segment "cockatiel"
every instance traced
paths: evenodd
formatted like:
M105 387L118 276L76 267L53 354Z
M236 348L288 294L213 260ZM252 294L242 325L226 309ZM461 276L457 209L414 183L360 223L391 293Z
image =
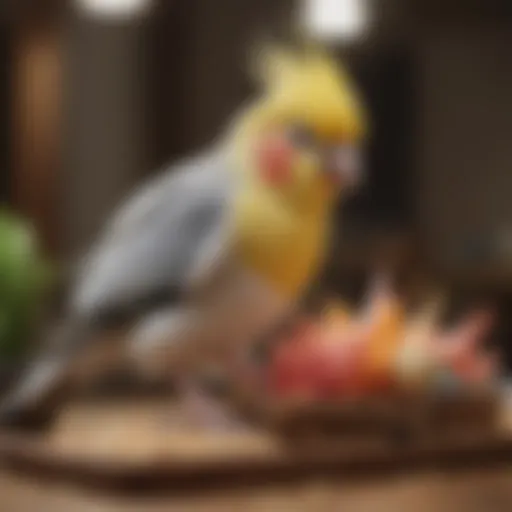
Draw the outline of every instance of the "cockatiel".
M220 347L231 355L255 341L291 312L320 268L326 249L331 217L339 192L356 183L360 170L360 149L367 129L364 108L348 77L329 56L318 50L297 51L278 49L261 53L263 94L238 115L232 127L214 148L169 169L139 192L119 211L85 261L69 302L68 314L50 338L50 343L36 359L0 409L0 424L37 426L47 424L62 403L61 390L67 390L78 365L107 342L99 334L108 328L129 324L132 330L121 342L137 360L152 359L166 362L174 372L191 373L196 359Z

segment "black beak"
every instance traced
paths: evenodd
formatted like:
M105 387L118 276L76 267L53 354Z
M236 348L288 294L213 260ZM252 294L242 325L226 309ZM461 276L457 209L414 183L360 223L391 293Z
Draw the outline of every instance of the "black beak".
M347 144L330 150L329 155L327 160L326 171L334 182L338 183L343 186L354 187L358 185L363 180L363 167L361 151L357 146Z

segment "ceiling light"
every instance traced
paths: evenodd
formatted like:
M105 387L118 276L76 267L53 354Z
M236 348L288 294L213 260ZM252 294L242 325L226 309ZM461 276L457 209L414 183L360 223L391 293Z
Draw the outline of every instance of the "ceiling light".
M139 17L145 14L149 11L153 4L152 0L76 0L77 6L80 10L84 14L102 18L110 18L114 19Z
M359 39L365 32L368 26L368 5L367 0L304 0L303 9L303 17L302 21L310 34L321 39L348 41Z

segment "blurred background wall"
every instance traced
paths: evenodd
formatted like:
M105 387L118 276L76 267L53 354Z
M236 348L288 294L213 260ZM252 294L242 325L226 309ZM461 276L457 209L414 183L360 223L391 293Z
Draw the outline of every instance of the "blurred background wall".
M11 152L10 147L11 137L11 112L10 75L11 61L10 48L9 25L7 17L3 12L0 16L0 112L1 112L0 125L0 201L6 201L9 195L10 181L10 160Z
M419 162L418 206L429 255L449 271L471 278L468 274L477 271L475 278L485 269L492 272L494 278L507 279L510 284L512 255L512 209L510 198L512 187L512 150L509 139L512 128L512 102L510 98L512 87L512 68L510 54L512 43L512 27L491 26L479 23L472 27L443 29L423 41L421 49L421 68L423 95L422 135L419 139Z
M245 63L254 42L263 35L286 33L299 11L301 0L200 0L148 1L149 11L123 18L81 11L75 7L87 0L18 1L5 8L0 36L0 102L4 113L0 127L2 172L1 193L36 222L49 249L64 259L75 256L93 239L107 215L135 184L167 163L210 142L239 104L254 91ZM509 290L511 260L512 208L508 199L512 155L509 142L512 102L509 98L512 69L510 57L512 10L510 2L505 1L369 0L371 22L365 34L348 42L338 41L332 45L353 71L370 107L374 125L368 154L369 172L368 185L343 208L338 257L355 252L354 261L365 261L375 240L390 247L391 257L399 258L405 248L415 247L422 264L447 278L469 284ZM331 281L343 270L338 258L330 270Z
M70 18L65 33L65 52L64 61L67 96L65 100L64 121L67 131L63 136L66 141L64 171L62 178L61 210L64 214L62 225L62 251L68 255L77 255L93 239L105 218L117 204L143 176L150 167L148 146L151 135L148 129L148 92L147 81L151 78L148 66L148 53L146 27L130 23L119 24L103 23L87 18Z

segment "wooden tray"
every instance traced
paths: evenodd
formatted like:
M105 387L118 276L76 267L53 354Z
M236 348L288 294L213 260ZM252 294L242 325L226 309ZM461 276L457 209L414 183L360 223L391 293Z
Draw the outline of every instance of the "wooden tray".
M417 393L401 394L383 397L372 397L345 402L315 402L282 400L271 400L245 393L232 397L232 403L245 415L290 439L294 437L300 444L314 436L323 438L328 442L348 443L363 439L373 438L385 443L421 443L444 437L450 438L462 435L487 436L494 431L496 423L501 412L501 398L496 393L453 397L438 399Z
M56 478L113 489L137 491L179 489L187 486L228 485L256 480L274 480L306 476L318 471L341 473L346 477L379 475L390 472L442 466L458 466L512 461L512 409L508 404L503 407L496 430L486 436L458 435L452 438L426 439L422 442L403 446L375 442L346 444L302 450L290 446L268 431L255 429L237 433L207 433L193 430L185 424L178 425L179 407L161 399L146 401L124 401L76 404L67 410L53 431L39 437L4 432L0 434L0 461L11 469L35 474L39 478Z

